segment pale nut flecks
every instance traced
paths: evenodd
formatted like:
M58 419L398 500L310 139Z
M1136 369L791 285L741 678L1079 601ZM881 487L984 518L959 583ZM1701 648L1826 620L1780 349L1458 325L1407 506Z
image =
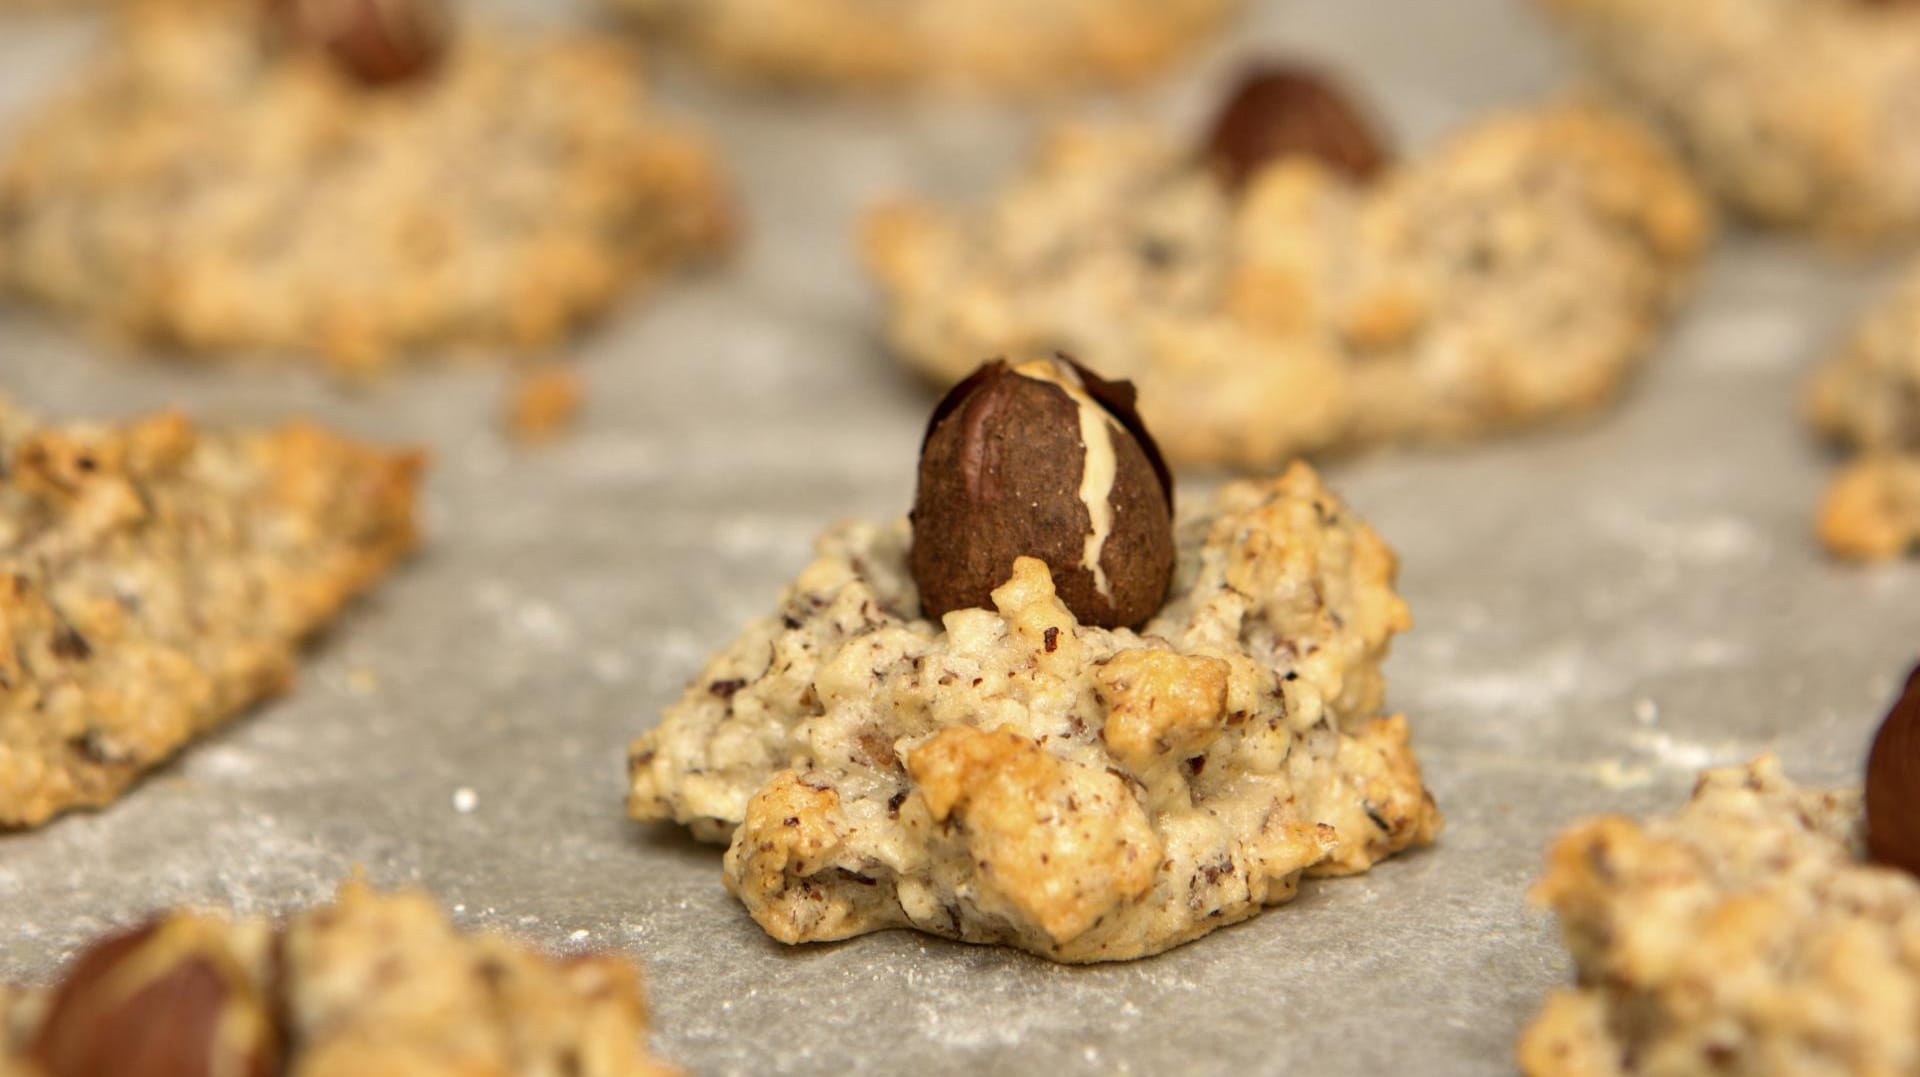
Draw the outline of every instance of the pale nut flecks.
M1048 564L1059 597L1082 623L1104 627L1139 626L1157 612L1171 582L1174 558L1171 476L1137 414L1131 383L1107 381L1061 356L1013 365L995 359L953 388L935 409L921 450L910 563L925 615L936 619L957 608L989 608L992 590L1007 580L1018 557L1032 556Z
M1310 157L1359 183L1371 180L1387 166L1390 157L1363 110L1331 78L1304 66L1272 63L1249 70L1222 107L1210 131L1204 152L1205 158L1230 188L1239 189L1268 164L1292 156Z

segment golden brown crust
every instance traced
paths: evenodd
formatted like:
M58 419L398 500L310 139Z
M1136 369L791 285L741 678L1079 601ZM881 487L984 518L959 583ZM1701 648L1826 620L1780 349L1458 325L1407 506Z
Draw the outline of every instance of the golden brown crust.
M417 544L413 502L423 457L362 446L306 423L260 432L204 433L179 414L161 413L120 426L44 426L0 403L0 623L0 826L32 826L67 808L107 803L181 746L291 683L296 648Z

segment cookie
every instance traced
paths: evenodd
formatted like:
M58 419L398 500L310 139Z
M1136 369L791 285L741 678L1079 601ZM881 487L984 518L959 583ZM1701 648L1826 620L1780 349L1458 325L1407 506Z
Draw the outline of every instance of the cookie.
M1293 898L1302 877L1356 874L1397 851L1431 842L1443 821L1423 783L1403 716L1383 716L1382 660L1409 613L1393 588L1394 554L1302 464L1276 479L1230 483L1179 525L1174 583L1164 606L1139 632L1080 624L1059 599L1045 563L1022 557L986 609L957 609L936 623L923 618L909 566L908 522L835 527L773 614L750 625L630 749L630 813L639 820L674 820L706 841L727 842L724 881L762 927L785 943L830 940L901 926L974 943L1004 943L1066 963L1126 959L1160 952Z
M125 12L103 54L64 91L30 115L0 165L0 281L26 297L149 345L192 355L257 352L317 357L339 372L368 372L419 350L545 350L652 278L723 245L732 225L720 168L701 142L645 106L636 58L619 45L588 38L544 38L480 26L461 28L432 68L398 85L368 85L333 51L289 45L252 0L141 0Z
M1519 1059L1526 1074L1557 1076L1702 1073L1861 1074L1912 1072L1920 1058L1920 883L1905 872L1864 863L1861 792L1803 789L1786 779L1776 758L1764 757L1749 765L1706 772L1688 805L1671 817L1643 823L1613 816L1575 824L1555 845L1534 896L1554 909L1577 970L1577 985L1555 993L1520 1040Z
M646 1044L648 1014L640 974L629 961L605 954L549 958L501 935L461 933L431 899L417 892L383 894L350 882L332 903L298 912L281 924L176 911L97 943L74 960L61 984L48 990L0 992L0 1072L12 1077L62 1077L73 1074L157 1075L355 1077L381 1075L639 1077L679 1072L650 1054Z
M206 432L176 413L162 413L118 425L48 426L0 402L0 726L0 827L33 826L68 808L105 804L188 742L289 686L298 647L415 546L414 497L422 456L369 448L305 423L265 431Z
M1819 509L1816 527L1821 541L1837 556L1865 560L1897 557L1920 545L1920 271L1913 271L1870 311L1850 335L1819 366L1808 383L1805 408L1809 424L1825 439L1860 456L1837 473Z
M1689 0L1541 0L1582 49L1601 88L1642 115L1679 147L1707 186L1726 204L1763 222L1807 230L1845 241L1870 241L1920 225L1920 163L1910 152L1910 101L1920 90L1920 10L1909 4L1854 0Z
M733 75L770 82L875 89L930 82L1019 94L1142 81L1160 72L1218 30L1241 5L1241 0L936 0L896 0L880 6L861 0L814 0L803 5L774 0L610 0L650 34L670 40L713 67Z
M1689 278L1710 230L1704 202L1676 164L1635 126L1596 110L1562 106L1515 112L1478 123L1422 157L1362 181L1347 163L1295 152L1264 162L1236 185L1185 140L1142 129L1071 127L1055 135L987 207L957 211L911 201L880 207L866 220L864 251L889 305L888 339L900 358L937 382L952 382L985 356L1061 350L1140 387L1143 413L1175 462L1271 469L1298 454L1404 441L1457 440L1589 411L1609 401L1645 355Z

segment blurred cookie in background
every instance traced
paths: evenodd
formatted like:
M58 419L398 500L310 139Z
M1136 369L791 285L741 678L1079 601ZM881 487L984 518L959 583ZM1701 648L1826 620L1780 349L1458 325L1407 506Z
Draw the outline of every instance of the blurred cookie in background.
M1201 42L1220 31L1242 5L1242 0L896 0L881 5L859 0L607 0L649 34L673 42L716 69L754 81L864 89L936 84L1011 94L1035 94L1141 82L1164 72Z
M341 373L366 373L423 350L531 351L549 349L627 294L682 263L720 251L733 233L732 208L719 165L700 139L649 109L635 57L618 42L461 25L424 0L136 0L120 12L103 54L27 120L0 162L0 279L12 292L145 345L181 354L265 353L312 358Z
M1482 120L1399 164L1368 112L1323 73L1293 63L1253 70L1221 109L1210 133L1074 126L1056 133L987 205L956 210L909 199L877 209L866 222L862 245L889 306L888 340L901 359L942 385L962 377L984 356L1065 352L1140 386L1144 412L1173 461L1271 469L1297 454L1396 442L1462 439L1593 410L1611 401L1654 344L1687 286L1712 230L1708 206L1679 165L1637 125L1611 113L1568 105L1521 108Z
M1686 0L1539 0L1579 44L1599 84L1673 141L1712 191L1729 206L1764 222L1854 242L1873 242L1910 233L1920 222L1920 154L1912 145L1913 102L1920 93L1920 5L1872 0Z

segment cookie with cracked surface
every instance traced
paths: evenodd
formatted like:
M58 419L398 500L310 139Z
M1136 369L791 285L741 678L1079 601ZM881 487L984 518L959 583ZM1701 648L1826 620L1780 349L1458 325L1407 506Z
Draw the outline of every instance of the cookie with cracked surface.
M1816 529L1823 544L1836 556L1859 560L1895 558L1920 547L1920 270L1911 270L1818 367L1807 385L1805 409L1809 424L1824 439L1859 456L1841 468L1830 485L1818 511Z
M719 168L702 143L648 108L635 58L618 44L585 38L540 38L477 25L459 30L431 68L390 87L370 85L346 66L350 51L289 46L262 4L249 0L140 0L123 13L102 57L27 120L0 164L0 279L18 293L141 342L192 355L257 352L319 357L338 372L367 372L421 350L544 350L651 278L724 244L731 213Z
M1540 0L1580 44L1602 89L1635 109L1680 148L1708 187L1729 206L1762 221L1853 242L1868 242L1920 226L1920 159L1911 140L1911 103L1920 90L1920 6L1864 0L1687 0Z
M1578 985L1557 991L1519 1041L1520 1066L1527 1074L1560 1077L1709 1073L1851 1074L1910 1073L1920 1064L1920 883L1907 873L1866 863L1860 791L1803 789L1785 777L1777 759L1765 756L1748 765L1704 773L1690 803L1670 817L1643 823L1615 816L1577 823L1556 842L1534 897L1555 910L1578 973Z
M74 960L61 984L49 989L0 991L0 1072L13 1077L70 1077L77 1074L157 1075L356 1077L375 1074L621 1077L662 1077L679 1072L650 1054L646 1042L648 1013L640 973L629 961L605 954L550 958L504 936L462 933L430 898L417 892L380 893L349 882L332 903L304 910L277 924L176 911L97 943Z
M880 207L865 222L865 253L890 307L888 338L902 360L944 385L969 372L981 356L1062 351L1140 388L1143 413L1170 458L1186 463L1273 468L1296 454L1389 442L1460 439L1591 410L1610 400L1648 350L1687 281L1710 230L1705 204L1675 162L1634 125L1598 111L1568 106L1516 112L1478 123L1424 156L1365 180L1306 153L1273 157L1234 184L1183 140L1143 130L1070 128L1058 133L986 208L956 211L911 201Z
M1160 73L1217 30L1242 6L1240 0L898 0L880 6L861 0L813 0L802 5L775 0L610 0L649 33L673 41L710 66L736 76L767 82L872 89L931 83L1010 94L1030 94L1092 86L1136 83Z
M116 426L44 424L0 401L0 828L34 826L69 808L105 804L189 742L291 683L297 647L415 546L414 497L422 456L367 447L305 423L264 431L205 432L177 413L161 413Z
M1358 873L1397 851L1431 842L1442 820L1421 779L1404 717L1382 715L1382 662L1391 636L1409 625L1390 549L1302 464L1277 479L1231 483L1178 527L1176 576L1165 607L1138 632L1081 625L1058 598L1045 563L1021 557L987 609L956 609L937 623L923 618L908 565L908 523L844 525L831 531L773 615L751 624L632 747L629 810L636 819L677 821L705 840L727 842L724 881L770 935L795 944L905 926L968 942L1009 944L1062 962L1118 960L1160 952L1292 898L1303 876Z

